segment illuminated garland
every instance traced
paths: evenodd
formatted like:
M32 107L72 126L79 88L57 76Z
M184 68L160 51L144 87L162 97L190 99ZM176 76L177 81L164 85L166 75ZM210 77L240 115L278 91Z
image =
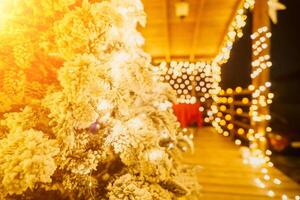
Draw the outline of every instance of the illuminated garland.
M231 123L233 113L228 112L228 108L224 104L230 105L234 100L231 95L234 93L240 94L245 91L251 96L241 98L241 107L235 108L234 112L241 116L248 116L254 122L262 122L271 120L271 115L259 113L258 108L270 106L275 94L268 92L271 86L271 82L266 82L257 87L250 85L246 91L239 87L234 90L230 88L225 91L220 88L219 84L221 80L221 65L228 62L233 45L237 38L241 38L243 35L242 30L246 23L247 16L246 15L247 10L253 8L255 0L245 0L242 8L238 10L236 15L232 22L219 53L211 62L199 62L195 63L183 62L176 62L172 61L169 68L166 62L162 62L160 66L155 71L160 72L162 81L168 81L181 97L178 100L179 103L194 103L197 99L189 94L192 87L189 82L183 82L183 79L187 80L189 76L194 77L194 71L200 70L200 79L204 79L204 82L197 82L196 91L206 93L205 96L200 98L201 103L211 97L215 103L211 107L208 111L204 121L208 123L210 122L217 132L225 136L229 136L231 131L235 128L235 124ZM249 148L245 147L242 148L243 162L252 166L261 168L261 177L257 177L253 180L257 187L266 189L268 184L272 183L279 186L282 182L279 178L270 176L268 168L273 168L274 164L269 160L272 153L269 149L265 150L260 149L259 142L266 142L265 133L273 131L268 125L262 132L258 132L252 128L247 129L240 127L236 131L239 136L245 135L250 143ZM251 39L254 40L252 47L253 51L253 55L257 57L252 63L252 69L251 78L256 79L266 69L272 66L271 58L269 54L264 54L264 49L268 48L268 41L272 35L267 27L261 27L256 32L251 35ZM271 198L276 196L275 192L269 188L265 194ZM289 198L287 194L280 194L282 200L285 200ZM236 138L235 145L241 145L242 141ZM300 200L300 196L298 195L294 196L294 200ZM249 105L249 111L241 108ZM189 90L181 90L186 87ZM210 85L205 87L206 82ZM203 111L203 106L199 111ZM221 106L217 106L218 102ZM226 98L224 95L228 95Z
M246 14L248 10L253 8L255 1L253 0L245 0L241 8L239 9L238 9L237 13L232 22L229 28L222 47L220 51L216 57L214 58L212 63L214 63L215 69L214 73L215 79L214 81L217 86L215 91L215 95L212 96L214 102L218 102L219 100L218 95L220 91L221 93L221 87L220 89L219 84L221 80L221 68L220 66L225 63L228 62L233 45L236 40L237 39L242 37L243 36L243 32L242 31L246 24L247 16ZM211 122L214 127L215 127L220 134L222 128L217 125L219 120L215 121L217 119L214 119L214 115L218 113L218 109L216 105L212 105L211 110L211 112L208 112L208 117L203 120L206 122ZM225 135L229 135L229 133L225 131ZM229 125L229 128L233 128L232 125ZM224 124L224 120L222 123Z
M257 59L252 62L253 71L251 75L252 80L253 79L257 77L263 70L272 66L272 62L270 60L270 55L262 55L258 56L263 50L269 47L266 41L272 36L271 32L269 32L267 27L263 27L259 29L258 30L257 32L252 34L251 37L252 40L255 40L255 42L252 46L253 54L258 57Z
M168 81L172 87L176 90L178 95L179 95L178 102L183 103L192 103L196 101L195 97L190 94L193 87L191 84L193 77L199 80L196 75L192 75L199 69L204 69L201 71L199 71L201 78L199 79L204 79L204 81L199 81L195 88L196 92L209 93L200 97L200 101L203 102L207 99L211 97L216 101L217 95L220 91L219 83L221 80L221 72L220 65L228 61L233 44L237 38L239 38L243 36L242 30L246 23L247 16L246 15L247 10L252 8L254 4L254 0L245 0L244 4L238 11L229 28L222 47L219 54L210 62L199 62L195 63L183 62L178 62L174 61L170 62L170 66L167 66L167 62L162 62L159 67L155 67L154 71L160 73L162 81ZM212 114L210 118L204 119L207 121L212 120ZM192 80L187 80L188 77Z
M270 115L260 115L255 112L256 106L260 106L265 107L272 103L273 93L267 92L271 84L267 81L266 84L257 88L251 85L246 89L243 90L240 86L234 90L229 87L226 91L222 90L220 91L217 103L222 104L219 106L216 105L212 106L212 112L215 117L212 124L218 133L229 137L231 129L234 129L234 126L231 122L233 113L228 112L227 105L234 103L233 95L239 95L251 93L251 100L247 97L241 98L241 105L247 105L251 102L250 110L248 111L239 107L234 110L235 113L241 115L241 114L246 115L257 121L270 120ZM250 128L247 131L243 128L238 128L236 132L239 136L246 135L246 137L251 143L249 147L241 147L243 162L245 165L249 165L259 170L260 174L254 178L254 184L261 189L266 189L266 195L270 197L275 197L280 196L281 200L291 199L300 200L300 196L296 195L293 197L284 193L278 194L272 189L268 189L271 185L278 186L282 184L282 180L279 178L270 174L270 168L274 167L274 165L271 161L270 156L272 155L272 151L268 149L262 151L259 147L258 142L267 140L264 133L255 133L254 129ZM239 139L235 139L235 144L240 146L243 142ZM270 132L272 131L271 127L266 127L265 132Z
M163 81L168 82L176 92L178 97L177 102L180 103L195 103L197 100L197 96L201 96L199 97L200 102L204 102L211 97L214 92L216 85L214 82L213 70L213 66L211 64L204 62L191 63L187 62L177 62L173 61L169 64L163 61L158 67L153 68L155 72L160 75L160 80Z
M242 31L246 24L246 21L247 17L246 13L248 10L253 8L255 1L253 0L245 0L244 4L243 4L242 8L238 9L237 13L231 24L229 28L222 47L220 50L219 54L215 57L214 62L218 63L220 65L226 63L230 57L230 53L233 45L237 38L241 38L243 36L243 32Z
M246 138L251 142L249 148L242 146L243 164L250 165L256 168L260 168L261 174L259 177L255 177L254 182L258 188L266 189L266 195L270 197L280 196L282 200L285 200L291 198L286 194L277 194L274 190L266 188L269 184L279 185L283 182L277 177L272 177L269 173L268 168L272 168L274 165L271 161L270 157L272 153L269 149L265 150L261 149L259 143L266 143L266 133L273 131L268 125L265 130L258 131L251 128L247 131ZM248 113L244 113L243 109L238 108L234 111L238 114L245 114L250 116L252 121L256 123L261 123L271 120L271 116L267 113L260 113L258 108L266 108L271 104L275 94L269 92L272 83L268 82L268 81L257 87L250 85L247 90L251 92L251 105ZM257 78L263 71L272 66L269 54L264 53L264 49L268 48L267 40L269 40L272 34L269 31L267 27L262 27L250 36L253 41L253 55L257 57L252 63L253 71L251 75L251 79ZM221 103L220 107L215 105L211 108L215 117L212 124L216 129L218 133L222 134L225 136L229 136L229 131L233 129L234 125L230 121L232 117L230 114L225 114L228 108L222 104L233 103L234 99L230 95L234 92L230 88L225 91L223 90L218 94L222 96L216 98L217 102ZM237 128L237 135L244 135L246 132L244 128ZM244 97L242 100L242 104L248 104L250 99ZM242 141L239 139L235 139L235 145L241 145ZM237 93L243 92L241 88L237 87L235 91ZM300 199L300 195L295 195L292 199L298 200ZM229 95L226 97L221 95Z

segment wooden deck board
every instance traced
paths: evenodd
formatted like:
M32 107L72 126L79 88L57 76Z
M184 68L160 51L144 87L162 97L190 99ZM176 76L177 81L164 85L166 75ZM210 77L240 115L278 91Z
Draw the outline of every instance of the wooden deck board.
M260 188L256 186L255 181L256 178L260 178L263 180L263 174L260 168L254 168L248 165L243 164L240 151L238 146L234 145L233 141L218 134L211 127L207 127L196 130L194 142L195 144L195 150L194 154L190 154L184 158L184 162L195 165L199 165L203 168L199 171L198 177L199 181L202 186L202 196L198 199L231 200L240 200L238 199L248 200L281 199L282 194L288 195L290 199L294 199L294 196L300 194L300 186L274 167L268 169L272 181L275 177L283 181L279 186L269 181L264 181L266 184L266 188ZM269 190L274 191L276 196L271 199L267 194Z

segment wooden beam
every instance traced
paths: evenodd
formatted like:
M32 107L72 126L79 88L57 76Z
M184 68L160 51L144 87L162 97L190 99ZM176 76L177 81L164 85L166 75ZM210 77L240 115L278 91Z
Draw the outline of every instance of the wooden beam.
M243 4L244 0L237 0L234 6L234 8L230 16L228 21L227 22L224 30L222 35L221 36L220 42L219 42L217 50L215 53L215 55L219 55L218 54L223 45L224 41L225 38L227 34L231 24L233 21L236 15L238 10L242 5L242 2Z
M257 32L259 28L266 27L270 30L270 22L268 12L268 0L257 0L254 7L253 12L253 33ZM253 79L252 80L252 84L257 88L261 86L265 85L266 82L269 81L269 68L265 68L259 75ZM268 125L268 121L264 120L259 122L252 119L251 120L251 124L256 134L257 133L265 134L265 131ZM254 55L254 51L252 47L253 54L252 55L252 59L253 61L257 59L258 57L266 55L270 55L270 38L266 37L266 40L267 48L263 49L258 55ZM266 106L264 107L258 104L258 108L257 109L258 115L268 115L269 113L269 108ZM254 141L262 151L266 149L266 141L262 141L258 140L259 141ZM252 44L256 44L254 43L258 40L257 39L253 39L255 40L252 40ZM269 93L266 90L265 94Z
M213 59L215 55L195 55L194 60L194 62L201 61L209 61ZM190 55L179 55L181 56L172 55L171 57L170 55L170 60L185 61L190 61ZM166 61L166 57L164 56L152 56L152 59L154 63L163 62L161 61ZM168 60L167 62L169 62Z
M258 29L265 26L266 27L270 30L270 22L268 12L268 1L266 0L258 0L260 1L256 1L255 6L253 10L253 18L252 33L257 32ZM269 68L266 69L256 78L252 80L253 85L255 86L259 86L265 82L269 80ZM264 49L261 54L268 55L266 54L270 55L270 39L268 38L266 38L266 42L268 46L268 48ZM258 56L252 54L252 59L253 61L257 59ZM256 41L252 41L253 43Z
M194 62L195 59L196 49L198 38L200 26L201 16L203 12L204 2L206 0L200 0L200 4L197 10L197 16L195 20L196 20L196 24L194 30L192 41L192 45L190 57L190 61L193 62Z

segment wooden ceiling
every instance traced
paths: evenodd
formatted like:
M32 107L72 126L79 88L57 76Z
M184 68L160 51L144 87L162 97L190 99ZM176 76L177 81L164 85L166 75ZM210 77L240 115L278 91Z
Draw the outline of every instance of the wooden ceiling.
M144 4L146 15L147 13L147 24L145 28L141 28L141 31L146 40L146 43L144 47L145 51L151 54L154 62L165 60L187 60L191 61L204 60L208 60L214 58L218 53L229 26L235 15L237 10L243 0L186 0L189 4L190 11L188 16L183 19L176 17L175 12L175 3L181 0L142 0Z

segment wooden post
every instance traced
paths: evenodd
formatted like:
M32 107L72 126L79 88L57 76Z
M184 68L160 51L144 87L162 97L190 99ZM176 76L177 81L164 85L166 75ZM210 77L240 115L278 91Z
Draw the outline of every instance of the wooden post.
M268 33L270 30L270 22L268 12L268 0L256 0L253 11L253 34L257 34L259 29L265 26ZM251 124L255 133L263 134L263 137L254 141L256 143L257 147L261 149L261 150L265 150L266 148L265 132L268 125L268 121L266 120L258 121L251 118ZM252 84L257 90L261 86L265 86L265 83L269 81L269 67L263 69L261 73L254 78L252 78ZM265 39L264 43L268 46L258 53L254 51L256 49L252 47L252 61L256 60L260 57L267 55L270 55L270 37L264 37ZM257 110L258 116L262 116L269 115L269 111L268 106L261 106L258 102L257 106ZM261 35L259 34L254 40L252 37L252 45L258 44L256 43ZM268 91L267 87L266 90L260 94L267 96ZM254 72L256 68L252 67L252 72ZM267 34L264 32L260 34Z

